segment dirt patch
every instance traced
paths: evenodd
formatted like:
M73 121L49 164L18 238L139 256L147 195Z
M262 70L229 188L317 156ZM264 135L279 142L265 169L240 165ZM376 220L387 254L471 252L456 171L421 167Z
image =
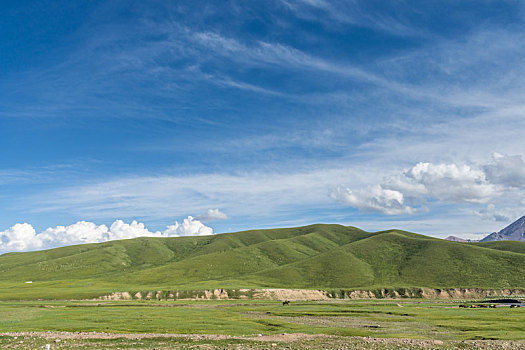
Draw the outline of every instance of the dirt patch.
M321 334L315 334L293 333L289 334L283 333L284 334L266 335L260 335L256 337L249 337L237 338L240 339L267 342L283 342L290 343L299 341L315 339L320 338L331 338L336 336L325 335Z
M136 334L118 333L92 332L3 332L0 336L19 337L37 337L52 340L59 339L63 340L72 339L128 339L137 340L151 338L183 338L191 340L226 340L230 339L245 340L252 340L266 342L291 342L299 340L323 337L331 337L326 335L315 335L299 333L289 334L261 335L244 337L215 334L173 334L151 333L140 333Z
M50 342L53 348L93 348L102 349L128 347L135 349L186 349L190 348L201 349L288 349L372 349L380 350L421 349L451 349L516 350L525 348L525 342L521 341L487 340L449 341L418 339L388 338L356 337L349 337L330 335L315 335L299 333L239 337L224 335L202 334L123 334L88 332L71 333L67 332L9 332L0 334L0 343L8 348L16 349L39 348L44 348L45 342ZM178 339L187 343L167 343L171 340ZM39 344L36 339L44 339ZM115 343L107 343L112 339ZM99 340L105 343L95 343ZM123 343L124 340L133 343Z
M318 290L294 289L260 289L254 290L253 299L279 300L290 300L294 301L299 300L326 300L330 299L326 291Z

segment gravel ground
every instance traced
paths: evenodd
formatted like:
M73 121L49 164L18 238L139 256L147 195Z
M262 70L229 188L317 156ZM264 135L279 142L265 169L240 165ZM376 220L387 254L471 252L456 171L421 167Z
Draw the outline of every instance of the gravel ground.
M331 336L325 335L292 334L260 335L253 337L239 337L223 335L189 334L124 334L89 332L23 332L19 333L0 333L0 349L45 349L48 343L51 350L62 349L130 349L138 350L153 349L159 350L170 349L303 349L368 349L379 350L402 349L484 349L525 350L525 341L507 341L485 340L456 341L423 340L413 339L379 338Z

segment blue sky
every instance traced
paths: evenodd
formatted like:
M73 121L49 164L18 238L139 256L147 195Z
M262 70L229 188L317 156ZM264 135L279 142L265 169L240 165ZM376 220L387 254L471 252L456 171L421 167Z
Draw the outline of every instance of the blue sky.
M21 1L6 3L0 17L0 251L35 249L70 243L132 237L143 234L182 235L323 223L339 223L369 230L400 228L440 237L455 235L474 238L499 229L525 213L525 142L522 135L525 125L525 5L520 1L365 1L291 0L247 1ZM50 236L36 245L28 243L46 233Z

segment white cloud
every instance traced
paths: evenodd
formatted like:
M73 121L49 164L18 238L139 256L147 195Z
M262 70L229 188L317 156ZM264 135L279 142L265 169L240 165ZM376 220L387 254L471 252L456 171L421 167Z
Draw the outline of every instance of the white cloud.
M458 203L486 203L511 190L499 183L493 183L489 180L497 176L488 177L484 171L487 167L476 167L464 164L445 163L437 164L426 162L420 162L402 173L387 176L382 183L365 189L352 190L348 188L344 189L339 188L334 197L346 204L361 210L374 211L390 215L413 214L418 211L414 208L425 206L427 202L436 201ZM505 173L503 168L513 169L516 175L509 178L497 177L497 180L508 180L506 185L516 184L520 174L519 162L500 162L500 167L491 168L494 174L499 174L496 170ZM499 221L508 220L508 216L504 216L501 212L496 212L489 206L493 210L476 212L476 214L485 218L491 217ZM411 206L406 204L411 202Z
M403 176L399 177L388 185L393 189L398 190L404 190L407 194L415 197L419 197L427 195L442 200L456 202L460 202L483 203L500 194L501 190L498 186L490 183L481 169L475 169L467 165L447 164L417 163L419 164L404 172Z
M201 213L209 208L221 207L228 215L250 217L272 216L275 223L275 218L295 206L295 213L299 210L297 206L305 207L314 205L326 207L332 207L334 203L329 196L330 192L350 176L355 180L359 179L365 171L356 166L351 169L344 168L312 170L285 174L278 173L207 174L188 176L167 176L123 177L89 185L70 187L41 196L27 198L32 203L38 203L34 210L44 212L60 210L75 214L88 216L92 220L105 220L117 217L146 217L150 219L162 220L175 216L182 216L189 212Z
M505 222L509 223L513 221L523 215L523 207L507 208L498 209L495 205L491 203L481 210L476 210L472 212L486 221Z
M42 248L43 244L41 240L35 237L36 233L32 225L25 223L18 223L3 232L0 232L0 251L19 251L33 249L37 249Z
M364 190L354 191L348 188L338 188L333 195L333 197L348 205L359 209L359 210L376 212L389 215L412 214L416 212L416 209L404 204L404 197L401 192L384 188L379 185Z
M134 220L129 224L128 224L121 220L117 220L110 226L110 239L114 240L119 239L126 239L138 237L158 237L163 235L159 232L151 232L147 229L143 223L140 223Z
M109 234L107 226L103 225L97 225L91 222L80 221L76 223L68 226L57 226L53 228L47 228L46 230L35 236L35 239L41 240L46 247L53 246L66 245L82 243L92 243L105 241L109 239Z
M483 168L488 178L491 182L513 187L520 188L525 187L525 162L521 155L507 156L497 153L493 153L493 164L485 165Z
M195 219L191 216L188 216L188 218L184 219L182 223L180 224L177 222L173 225L168 226L166 230L164 231L166 235L171 236L198 236L209 235L213 234L212 228L206 226L200 221Z
M196 219L205 222L213 221L218 220L223 220L228 219L228 216L224 213L222 212L218 209L210 209L205 213L196 217Z
M358 164L351 168L337 167L337 164L330 164L324 169L284 174L278 173L249 173L225 175L209 174L189 176L125 177L94 184L67 188L38 198L28 198L38 202L38 211L66 211L70 213L87 215L93 220L108 219L116 216L135 217L139 215L153 219L165 219L173 215L178 216L188 212L202 212L203 208L220 205L229 214L252 218L272 216L276 225L275 218L289 214L293 206L295 214L303 208L314 207L336 210L333 199L366 211L373 211L390 215L413 214L423 207L431 209L435 202L469 204L490 203L512 190L495 180L494 172L488 177L484 164L445 162L441 163L419 162L403 171L386 162L379 172L377 164L366 166ZM224 218L220 209L211 209L193 219L205 222ZM44 198L50 198L46 203ZM339 187L338 191L330 196Z
M194 32L188 37L192 44L196 44L200 47L214 51L217 55L221 55L245 65L257 66L260 65L275 65L295 69L303 69L329 73L375 84L384 87L395 90L401 89L404 93L418 93L398 83L380 77L353 65L342 65L309 54L290 46L276 43L261 41L256 41L250 45L246 45L239 41L230 37L226 37L214 32ZM187 30L183 32L187 35Z
M295 13L298 17L313 21L316 21L332 28L337 24L352 25L380 30L395 35L414 35L421 36L423 32L422 28L415 29L403 23L400 19L402 12L396 13L396 17L392 17L385 6L385 11L377 11L373 13L365 9L360 2L354 1L341 1L309 0L280 0L286 7Z
M114 240L127 239L139 237L165 237L178 236L209 235L213 234L213 229L205 225L198 220L188 215L181 223L175 222L175 224L167 226L166 230L162 232L158 231L152 232L147 229L144 224L135 220L128 224L121 220L115 220L108 231L107 225L97 225L91 222L81 221L68 226L61 226L51 227L37 234L32 225L25 223L22 224L18 223L6 230L0 233L0 252L27 251L27 250L44 249L68 245L87 243L97 243Z

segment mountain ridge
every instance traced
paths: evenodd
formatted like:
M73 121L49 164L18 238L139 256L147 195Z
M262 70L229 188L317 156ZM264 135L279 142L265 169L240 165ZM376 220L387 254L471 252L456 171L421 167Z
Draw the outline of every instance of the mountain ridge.
M525 242L525 216L518 219L498 232L494 232L488 235L479 241L482 241L480 242L497 241L508 240Z
M462 243L453 242L399 230L367 232L351 226L317 224L302 227L248 231L207 236L162 238L141 238L92 244L78 245L33 252L0 255L0 299L25 298L74 298L95 297L123 291L137 292L143 290L184 290L230 288L287 288L318 289L335 288L356 289L402 287L457 288L478 288L493 289L525 287L525 243L513 242L509 245L505 242Z
M478 240L465 239L455 236L451 235L447 237L446 236L445 240L457 242L478 242Z

